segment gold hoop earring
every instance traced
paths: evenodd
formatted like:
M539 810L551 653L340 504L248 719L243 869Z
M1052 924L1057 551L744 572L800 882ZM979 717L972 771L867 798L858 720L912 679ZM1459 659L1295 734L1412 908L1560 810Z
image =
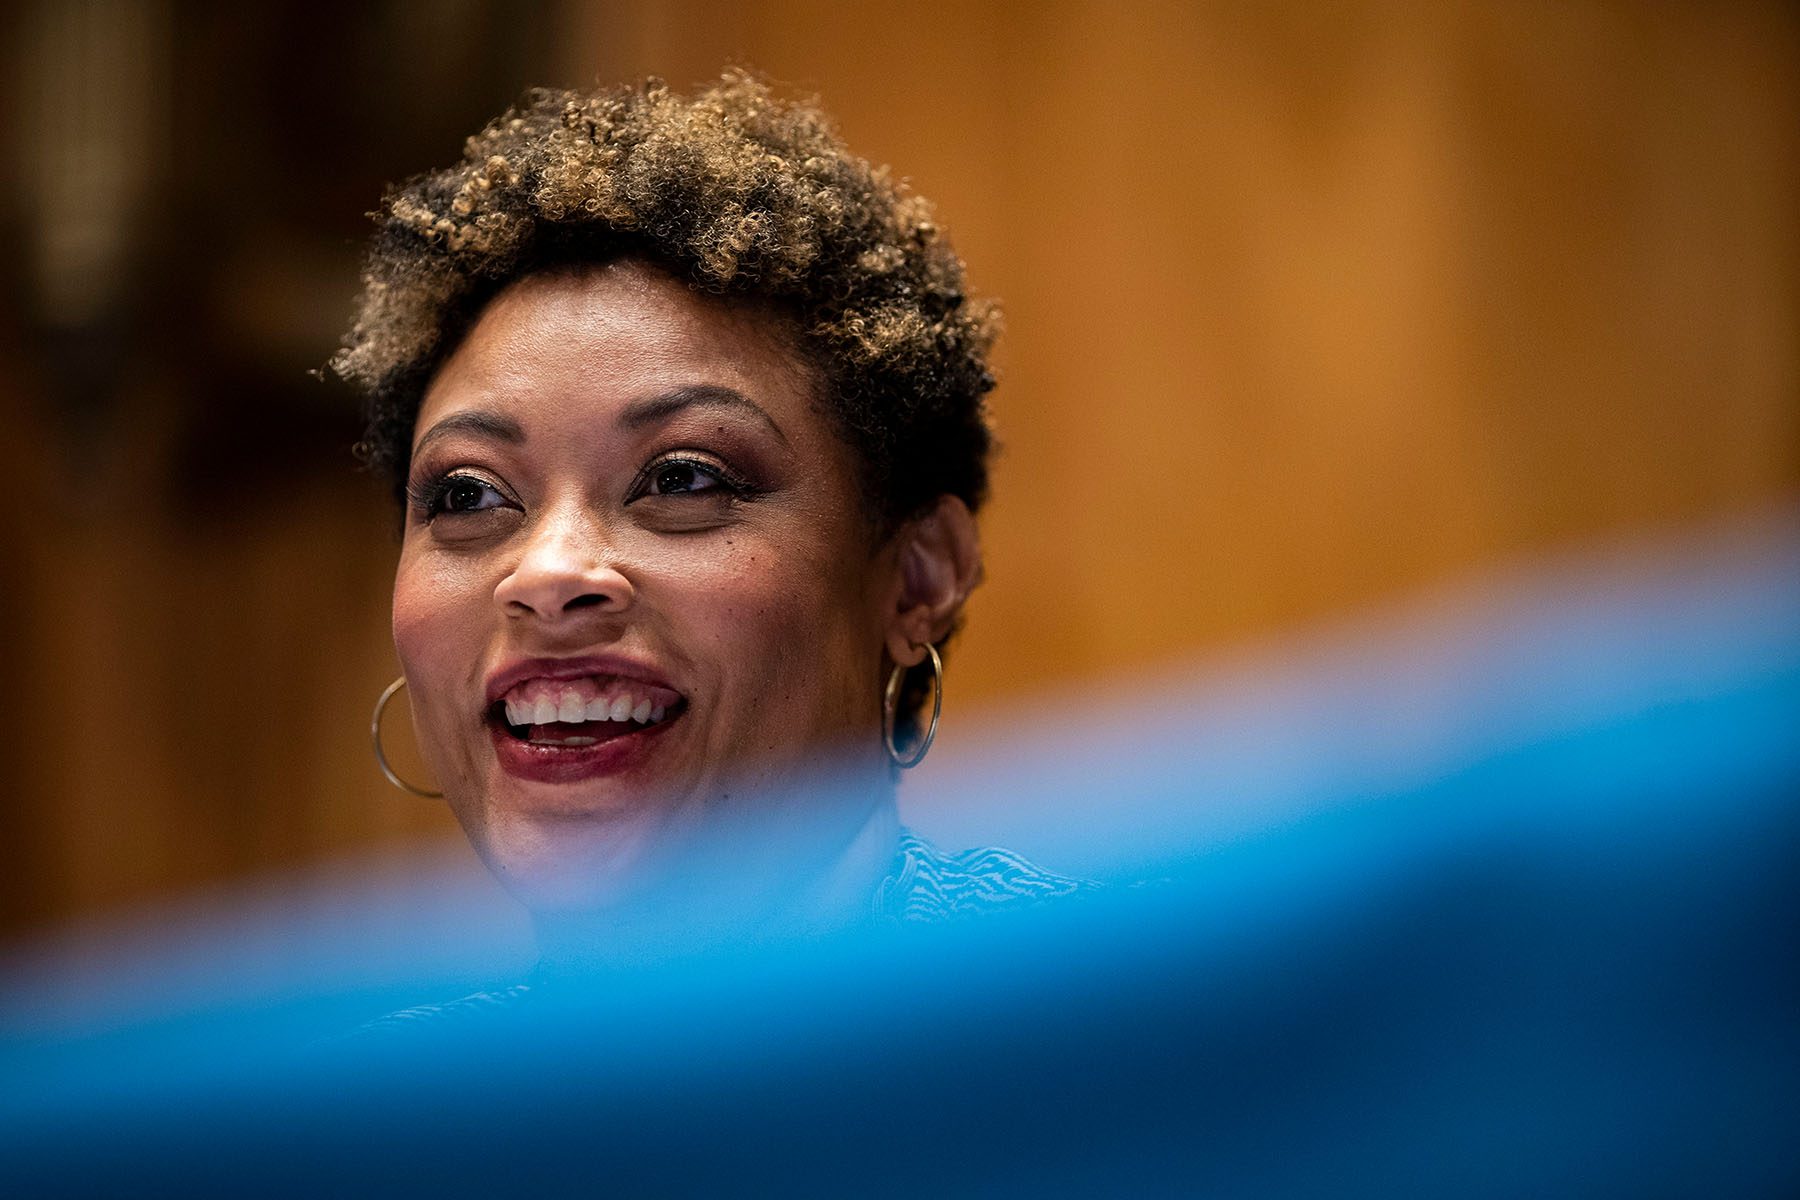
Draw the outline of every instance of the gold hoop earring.
M442 792L423 789L411 784L402 778L390 765L385 754L381 738L381 723L384 710L389 701L407 684L403 674L387 686L376 702L371 721L371 734L374 752L379 768L388 781L396 787L411 794L426 798L442 798Z
M884 693L882 734L886 749L893 763L901 769L909 769L916 766L924 759L932 744L939 724L943 694L943 672L941 658L934 645L926 643L925 648L929 656L933 674L933 705L929 726L910 756L902 756L895 742L894 737L900 689L908 668L896 664L889 676Z

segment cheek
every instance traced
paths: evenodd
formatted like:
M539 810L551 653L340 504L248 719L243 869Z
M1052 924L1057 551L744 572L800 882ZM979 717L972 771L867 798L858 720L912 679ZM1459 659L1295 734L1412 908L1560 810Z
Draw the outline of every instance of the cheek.
M861 694L879 659L880 641L870 609L865 573L857 569L861 556L821 542L734 539L709 564L704 573L673 584L684 594L675 610L688 615L685 638L716 664L723 700L760 725L772 720L791 723L796 730L839 725L861 713L845 711L844 699Z
M482 646L489 633L492 586L479 577L471 563L403 550L396 572L392 607L392 632L397 655L409 684L408 695L418 749L472 839L482 822L479 816L479 740L471 736L476 709L470 697L479 694L477 675Z
M418 690L432 696L443 694L446 686L467 672L470 659L467 645L471 638L480 638L488 605L484 600L489 590L464 566L442 563L404 550L395 575L392 615L392 632L396 650L407 676L418 684Z
M403 552L395 577L391 615L394 643L404 666L411 670L420 657L420 652L429 645L433 627L441 621L443 587L423 570L412 556Z

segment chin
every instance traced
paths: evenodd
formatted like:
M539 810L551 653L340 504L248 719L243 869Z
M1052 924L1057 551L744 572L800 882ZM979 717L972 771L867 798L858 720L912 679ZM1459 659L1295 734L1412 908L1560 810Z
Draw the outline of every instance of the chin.
M638 823L605 819L594 801L583 805L571 798L563 802L564 812L511 812L484 829L467 831L479 857L506 891L533 914L548 915L599 911L617 906L642 893L648 884L659 841Z

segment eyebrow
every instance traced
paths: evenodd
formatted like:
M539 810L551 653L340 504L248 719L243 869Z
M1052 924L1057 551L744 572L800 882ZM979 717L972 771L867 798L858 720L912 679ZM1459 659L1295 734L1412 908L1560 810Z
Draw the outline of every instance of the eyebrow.
M764 409L748 397L731 388L720 385L693 385L634 401L623 410L618 419L620 425L635 430L664 420L678 412L693 407L707 407L739 410L759 418L786 445L786 435Z
M463 432L512 444L519 444L525 441L524 431L517 422L494 413L478 410L471 410L454 413L444 418L420 436L412 451L415 457L432 442L453 433Z
M632 431L659 422L678 412L693 407L709 407L734 409L752 414L768 426L784 445L789 444L786 435L764 409L742 393L721 385L693 385L637 400L628 405L618 417L619 424ZM527 440L522 426L516 421L489 411L467 410L449 415L422 434L412 449L411 456L416 457L433 442L456 433L465 433L510 444L522 444Z

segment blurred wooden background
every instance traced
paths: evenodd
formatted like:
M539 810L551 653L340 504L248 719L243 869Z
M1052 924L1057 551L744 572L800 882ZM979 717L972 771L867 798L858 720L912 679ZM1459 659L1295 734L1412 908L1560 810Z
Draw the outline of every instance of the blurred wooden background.
M1 935L376 845L458 836L439 807L389 790L368 758L366 712L394 668L385 625L394 522L380 488L350 470L357 418L344 391L307 374L331 353L353 294L363 218L385 181L450 160L466 136L531 83L579 85L656 73L686 87L740 61L823 99L859 152L894 164L938 204L981 289L1004 298L1009 321L995 406L1006 447L985 529L990 574L952 661L946 740L966 713L1041 689L1122 675L1314 623L1494 562L1759 505L1800 486L1800 20L1786 4L1473 3L979 3L689 2L176 4L161 0L39 0L0 14L0 155L9 176L0 203L0 403L4 414L0 578L13 749L0 758Z

